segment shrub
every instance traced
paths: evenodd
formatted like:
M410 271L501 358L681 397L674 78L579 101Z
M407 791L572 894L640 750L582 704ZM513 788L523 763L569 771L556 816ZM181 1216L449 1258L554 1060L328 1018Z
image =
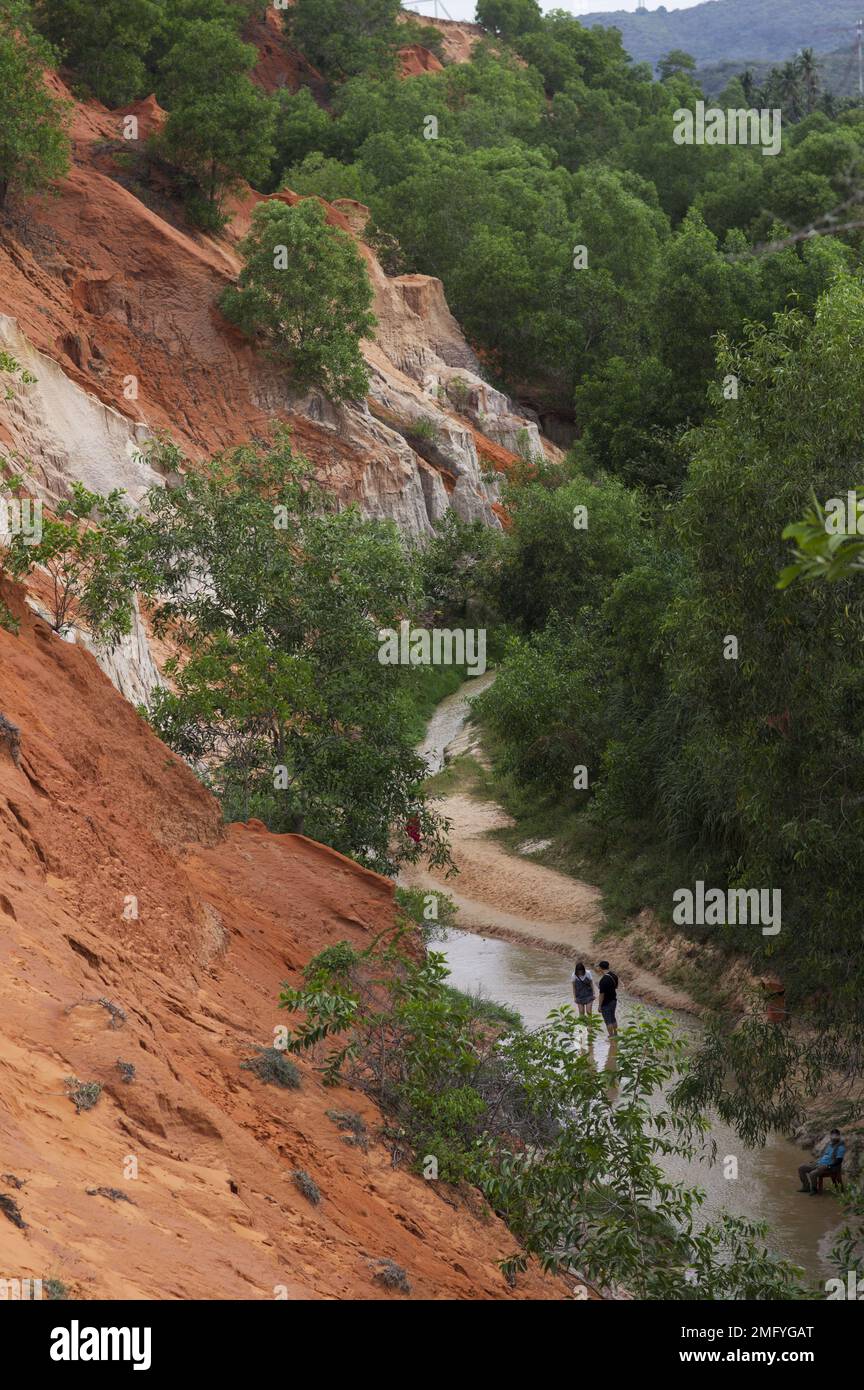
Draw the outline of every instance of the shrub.
M230 820L259 817L275 832L302 832L387 873L421 853L447 863L444 821L427 800L405 695L410 668L379 664L379 627L394 624L415 606L416 576L408 551L392 524L362 518L357 509L331 510L315 485L306 461L294 455L287 433L280 432L270 450L251 445L188 469L181 488L155 489L149 494L150 560L156 575L154 625L168 634L179 654L165 667L174 687L154 694L149 718L165 742L204 769ZM404 832L410 821L418 822L422 846ZM161 445L151 455L159 467Z
M123 490L117 489L105 496L89 492L81 483L74 483L72 501L59 505L57 518L45 518L39 543L33 546L21 532L12 536L5 565L12 578L20 581L37 565L47 570L52 585L51 625L58 634L78 619L107 647L114 647L132 628L136 587L147 580L136 558L135 544L145 523L139 518L133 518L126 507Z
M293 1170L292 1177L295 1185L313 1206L317 1206L321 1200L321 1191L306 1170Z
M162 6L155 0L39 0L40 23L49 39L62 50L65 61L74 71L81 84L107 106L114 107L146 95L150 84L145 58L162 21Z
M378 1270L374 1276L375 1281L389 1289L407 1294L411 1293L410 1284L406 1272L403 1268L389 1258L380 1260Z
M392 69L401 37L395 21L400 9L400 0L296 0L295 4L284 16L290 38L311 62L329 77L339 79L359 73L381 73Z
M468 404L471 388L468 382L464 378L456 377L449 380L445 389L446 394L456 406L458 410L463 411Z
M75 1104L77 1113L90 1110L95 1107L101 1096L103 1088L101 1083L93 1081L87 1082L81 1082L77 1077L69 1077L65 1079L66 1095Z
M14 1225L20 1229L27 1229L27 1224L23 1219L20 1209L16 1201L12 1198L5 1194L0 1194L0 1212Z
M289 1089L298 1089L300 1085L300 1074L296 1066L276 1048L256 1048L258 1056L241 1062L241 1068L254 1072L262 1082L276 1085Z
M428 935L440 938L445 937L448 929L457 927L457 910L452 898L442 891L436 890L426 891L420 888L405 888L397 886L395 892L395 901L401 913ZM434 905L428 902L429 898L434 898ZM426 916L433 911L434 915Z
M430 417L422 416L407 422L404 428L408 438L413 438L423 442L432 443L437 442L440 432L435 422Z
M358 1113L351 1111L341 1111L329 1109L325 1113L334 1123L340 1131L346 1131L345 1142L359 1148L366 1152L369 1146L368 1131L365 1120Z
M283 177L281 186L301 195L316 195L330 202L344 198L363 202L364 194L360 170L357 165L347 165L316 150L306 155L303 161L288 168Z
M160 63L160 82L172 109L162 135L154 141L155 148L177 167L193 175L197 187L186 198L189 214L204 230L218 230L223 221L222 204L225 194L245 179L260 186L266 181L275 152L272 140L275 118L274 104L247 76L258 56L254 47L243 43L219 20L201 20L183 23L176 42Z

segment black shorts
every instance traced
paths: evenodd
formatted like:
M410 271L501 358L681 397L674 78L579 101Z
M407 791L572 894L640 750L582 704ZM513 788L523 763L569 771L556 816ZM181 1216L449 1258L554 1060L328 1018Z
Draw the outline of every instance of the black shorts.
M616 1026L617 1022L616 1015L617 1000L601 1004L600 1011L607 1026Z

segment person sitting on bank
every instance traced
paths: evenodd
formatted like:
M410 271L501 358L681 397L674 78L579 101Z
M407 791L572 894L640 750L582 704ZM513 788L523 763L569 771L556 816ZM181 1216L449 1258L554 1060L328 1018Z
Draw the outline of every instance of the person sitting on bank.
M591 1015L595 996L593 978L590 970L586 970L585 964L580 961L575 964L574 971L571 979L574 1001L580 1015Z
M613 1038L617 1033L617 991L619 980L617 974L611 970L608 960L601 960L598 964L598 968L604 972L598 982L598 990L600 1011L606 1025L608 1034Z
M798 1169L802 1192L806 1192L810 1195L818 1195L819 1189L816 1181L820 1176L824 1178L830 1171L839 1168L845 1155L846 1147L839 1130L832 1129L829 1139L815 1163L800 1165Z

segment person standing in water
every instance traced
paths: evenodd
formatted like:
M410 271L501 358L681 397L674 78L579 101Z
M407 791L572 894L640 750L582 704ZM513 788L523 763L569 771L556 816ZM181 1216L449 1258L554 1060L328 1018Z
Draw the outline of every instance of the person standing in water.
M590 1015L593 1010L594 996L594 985L591 972L587 970L582 962L576 962L571 980L574 1001L580 1015Z
M598 982L598 988L600 1011L606 1025L609 1036L614 1038L617 1033L617 1019L616 1015L618 978L617 974L611 970L608 960L601 960L598 964L598 968L604 972Z

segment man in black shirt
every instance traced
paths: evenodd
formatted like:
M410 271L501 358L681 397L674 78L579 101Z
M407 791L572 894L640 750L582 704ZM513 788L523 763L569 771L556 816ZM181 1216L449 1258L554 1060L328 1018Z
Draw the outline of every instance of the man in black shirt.
M618 977L616 973L611 970L607 960L600 960L598 968L604 972L598 982L599 1007L610 1037L614 1037L617 1032L617 1021L616 1016Z

